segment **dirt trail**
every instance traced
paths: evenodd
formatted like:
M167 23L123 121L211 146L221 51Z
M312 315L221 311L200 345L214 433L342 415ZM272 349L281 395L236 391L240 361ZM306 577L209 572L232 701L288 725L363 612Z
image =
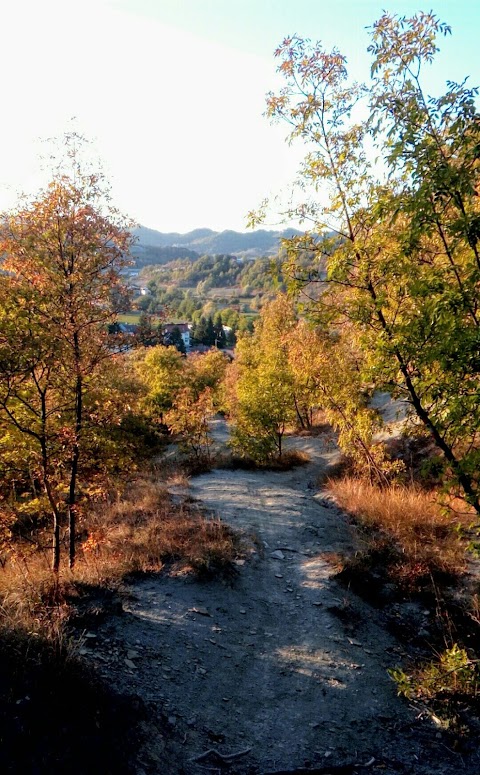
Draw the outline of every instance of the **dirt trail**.
M334 581L332 566L324 556L352 545L352 535L346 518L314 486L319 473L336 455L319 438L296 439L290 441L312 457L308 465L286 473L217 470L193 479L189 493L237 529L256 540L231 585L217 581L202 584L188 577L154 577L131 584L123 615L109 619L87 643L86 650L101 671L117 688L140 696L158 719L158 736L140 757L138 773L184 773L191 775L208 772L263 773L309 769L320 772L368 773L408 773L450 775L469 771L460 756L448 751L440 734L399 699L385 669L401 661L401 648L382 626L378 613Z

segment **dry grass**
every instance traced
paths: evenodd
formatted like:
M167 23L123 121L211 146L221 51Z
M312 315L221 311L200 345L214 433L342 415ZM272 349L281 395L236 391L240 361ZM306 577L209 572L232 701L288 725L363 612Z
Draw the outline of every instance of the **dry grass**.
M65 627L71 612L71 603L82 594L83 588L112 588L131 573L159 571L167 564L176 570L191 571L203 576L232 572L233 561L240 551L239 540L233 531L219 520L205 515L191 501L175 504L163 486L145 476L132 482L121 496L93 507L79 526L83 536L77 551L77 560L74 573L63 567L57 579L49 568L50 551L35 551L27 545L15 545L9 559L0 569L0 619L10 628L20 628L39 633L63 647Z
M329 481L328 488L343 509L354 516L364 528L366 551L362 555L362 563L381 562L387 566L387 576L404 587L413 588L438 577L457 577L466 570L466 541L462 540L457 529L459 522L443 511L435 501L433 492L427 493L415 487L393 485L387 488L380 488L365 481L348 476L338 480Z
M87 524L88 536L81 546L81 562L87 571L87 575L105 580L132 573L161 570L165 563L175 563L183 569L191 569L198 573L207 574L229 569L239 549L238 541L232 530L218 519L205 516L189 501L174 505L168 494L162 486L147 479L141 479L132 484L124 497L112 504L108 508L90 516Z
M264 463L260 463L247 456L240 456L235 454L229 453L219 456L216 462L216 467L229 470L252 470L287 471L299 466L307 464L310 460L309 456L301 450L292 449L284 452L281 457L273 457Z
M75 658L79 643L70 637L68 625L72 620L90 628L92 617L106 610L105 606L117 602L110 589L131 573L161 570L167 562L176 569L206 575L231 571L240 547L238 538L225 524L202 513L194 502L174 503L164 488L146 476L133 481L122 494L91 508L78 527L82 534L74 573L63 567L57 578L49 568L50 552L37 547L48 545L49 535L39 533L34 542L22 543L18 538L9 548L9 558L0 566L0 727L0 770L5 773L36 772L40 775L80 774L125 775L133 771L132 761L142 739L139 723L144 710L117 696ZM66 546L62 560L66 564Z

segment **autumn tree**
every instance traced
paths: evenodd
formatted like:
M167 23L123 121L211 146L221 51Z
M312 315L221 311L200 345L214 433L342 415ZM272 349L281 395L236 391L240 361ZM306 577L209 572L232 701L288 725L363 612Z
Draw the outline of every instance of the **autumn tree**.
M291 290L298 291L319 282L324 292L313 294L310 312L318 322L339 330L346 325L364 354L364 379L405 399L443 453L452 481L460 486L466 499L480 515L478 366L479 330L478 304L480 271L479 250L480 227L478 154L480 122L475 103L477 90L449 82L447 92L439 97L426 96L421 79L424 66L434 61L438 37L451 31L432 14L421 13L406 19L385 13L371 29L372 80L368 88L348 81L345 57L336 49L332 51L295 36L285 39L276 52L285 84L279 93L268 95L268 112L273 119L286 121L290 127L289 140L307 142L308 150L300 175L311 196L291 211L311 227L303 236L284 242L288 255L284 270ZM301 265L297 257L306 249L313 257L308 267ZM386 174L371 161L370 145L382 160ZM359 121L361 100L368 119Z
M177 436L181 450L198 463L211 463L211 458L212 436L211 437L210 423L214 415L214 407L211 388L206 388L196 396L191 386L186 386L175 397L172 408L166 415L166 421L172 433Z
M131 359L135 371L145 387L144 408L154 423L164 424L164 415L171 409L178 394L186 385L187 381L186 371L187 367L185 359L175 346L159 346L140 350L132 354Z
M211 350L201 354L196 353L189 356L186 366L187 381L192 390L194 397L198 397L207 387L212 393L212 399L217 410L221 407L222 401L222 389L223 381L228 362L228 360L224 354L217 350Z
M174 347L157 346L132 353L131 360L133 367L145 390L142 402L144 410L154 423L160 423L178 438L181 450L197 461L210 461L212 443L209 425L211 419L220 408L224 400L222 392L223 379L227 366L227 360L224 354L217 350L192 354L186 358Z
M246 334L240 338L237 344L235 362L232 367L235 373L234 383L235 391L230 397L230 411L233 419L232 446L240 455L247 455L256 461L263 463L274 457L281 457L283 450L283 438L288 425L294 421L295 415L293 379L289 364L286 338L297 321L291 306L285 297L281 296L263 308L252 335Z
M60 560L60 526L66 518L68 524L70 566L74 565L78 481L86 419L85 408L103 362L113 356L107 329L125 302L126 290L120 273L126 262L131 239L126 220L112 205L103 175L87 168L82 158L82 139L72 133L65 138L65 153L47 188L12 212L3 215L0 230L0 252L3 257L1 287L4 303L0 321L0 396L1 420L29 438L38 460L39 475L53 513L53 569L58 572Z

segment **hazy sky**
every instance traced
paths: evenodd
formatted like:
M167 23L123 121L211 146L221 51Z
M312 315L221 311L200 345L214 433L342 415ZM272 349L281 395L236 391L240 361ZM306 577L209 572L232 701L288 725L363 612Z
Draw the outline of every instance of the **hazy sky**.
M453 36L442 41L432 88L443 89L446 79L459 80L469 74L473 85L480 83L477 55L480 38L480 0L430 0L423 6L416 2L373 0L0 0L2 39L0 55L3 89L0 153L0 209L13 203L15 191L36 189L41 180L37 158L45 150L41 140L62 134L75 116L77 129L95 141L95 148L110 178L116 203L135 220L163 231L186 231L199 226L245 230L245 215L266 196L281 190L294 177L302 147L290 148L284 141L286 127L272 127L264 116L266 92L278 84L273 50L285 36L294 33L322 41L328 47L338 45L348 58L350 72L359 80L367 78L369 69L367 27L380 16L383 8L402 14L431 9L453 27Z

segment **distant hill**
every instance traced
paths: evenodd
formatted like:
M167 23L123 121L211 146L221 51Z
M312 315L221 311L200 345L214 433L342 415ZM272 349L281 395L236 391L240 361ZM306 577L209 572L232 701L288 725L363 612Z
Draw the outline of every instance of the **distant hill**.
M160 264L164 264L177 259L189 259L194 261L201 257L199 253L184 247L151 245L139 241L132 247L131 252L137 266L139 268L149 265Z
M227 254L253 258L260 256L277 255L281 238L289 238L303 233L292 228L281 231L258 230L244 233L228 230L217 232L207 228L196 229L185 234L175 233L164 233L141 226L134 231L138 241L133 251L141 264L152 263L163 263L176 257L195 257L206 254ZM186 253L168 258L161 252L156 253L153 249L164 249L173 248ZM149 261L145 260L148 254L154 259L155 252L159 259ZM188 251L195 252L195 256L187 255Z

